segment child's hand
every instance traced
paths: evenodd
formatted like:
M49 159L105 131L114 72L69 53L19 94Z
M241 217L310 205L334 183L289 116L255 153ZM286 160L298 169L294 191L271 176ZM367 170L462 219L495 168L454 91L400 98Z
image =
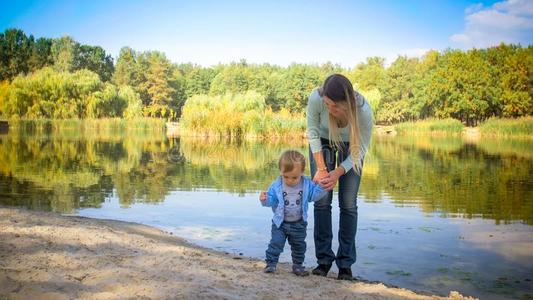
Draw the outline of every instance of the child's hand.
M267 200L267 196L266 192L261 192L259 198L259 200L263 203Z
M327 170L318 170L313 178L313 181L316 183L321 183L321 181L329 175Z

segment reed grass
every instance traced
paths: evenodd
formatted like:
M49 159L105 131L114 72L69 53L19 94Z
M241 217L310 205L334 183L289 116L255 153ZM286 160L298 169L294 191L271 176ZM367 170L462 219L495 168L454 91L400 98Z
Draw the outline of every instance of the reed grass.
M517 138L524 138L533 139L533 117L529 116L515 119L507 119L491 118L484 122L480 126L480 133L484 136L510 137Z
M397 124L394 126L397 133L401 135L460 135L464 129L464 125L460 121L455 119L450 118L448 119L428 119L411 122L406 122Z
M186 101L180 121L180 131L182 135L221 137L229 137L282 138L304 137L306 126L305 118L303 113L293 113L285 109L275 112L266 106L264 97L253 91L249 91L244 94L229 94L218 96L196 95Z

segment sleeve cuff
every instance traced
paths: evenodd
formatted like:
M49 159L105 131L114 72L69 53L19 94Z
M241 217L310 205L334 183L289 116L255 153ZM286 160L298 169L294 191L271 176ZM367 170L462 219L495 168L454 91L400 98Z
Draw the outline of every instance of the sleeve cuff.
M320 152L322 149L322 145L320 140L312 140L308 143L310 144L311 152L313 153Z
M350 156L340 164L345 170L345 173L348 173L353 167L353 161L350 154Z

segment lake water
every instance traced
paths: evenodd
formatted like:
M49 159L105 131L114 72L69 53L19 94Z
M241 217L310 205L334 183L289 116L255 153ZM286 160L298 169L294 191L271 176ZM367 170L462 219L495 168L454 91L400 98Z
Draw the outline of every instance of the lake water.
M465 141L460 138L400 137L376 137L367 156L358 198L359 219L356 245L358 258L353 270L359 278L434 294L446 295L452 290L485 299L532 299L533 284L533 142L510 140ZM271 210L260 206L258 195L277 175L277 158L282 151L291 148L308 154L305 144L214 141L186 138L168 138L161 134L83 135L73 132L52 135L11 133L0 135L0 205L17 206L83 216L136 222L162 228L199 245L235 254L264 259L264 253L270 237ZM306 266L314 267L313 216L310 212L307 241ZM334 195L334 250L339 213ZM287 244L280 261L290 262L290 252Z

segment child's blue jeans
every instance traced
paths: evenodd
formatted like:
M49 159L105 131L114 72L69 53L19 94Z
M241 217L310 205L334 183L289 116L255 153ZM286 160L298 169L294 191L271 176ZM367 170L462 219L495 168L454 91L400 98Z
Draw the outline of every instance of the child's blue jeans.
M305 240L307 232L307 222L302 220L294 222L283 222L279 228L272 222L271 235L271 239L266 252L266 261L267 265L275 265L278 263L279 255L283 252L284 244L287 239L291 248L292 263L299 265L303 264L305 258L306 244Z

